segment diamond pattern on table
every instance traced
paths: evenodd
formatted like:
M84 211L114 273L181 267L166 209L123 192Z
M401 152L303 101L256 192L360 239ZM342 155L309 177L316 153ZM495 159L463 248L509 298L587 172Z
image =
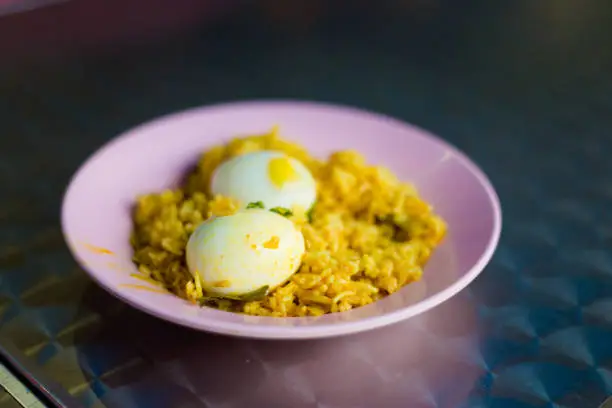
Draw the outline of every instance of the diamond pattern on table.
M23 406L8 393L5 389L0 386L0 408L23 408Z
M51 341L49 335L39 320L35 313L31 311L22 312L16 317L3 325L3 332L7 337L11 339L12 343L28 356L34 355L47 344Z
M9 311L12 305L12 299L9 297L5 295L0 295L0 321L4 320L4 315Z
M511 397L520 401L536 406L544 404L550 400L545 387L542 383L539 377L539 373L535 367L526 365L520 365L522 366L512 367L496 375L495 381L490 393L497 397Z
M590 350L584 333L578 328L571 328L557 332L543 339L541 343L541 351L543 356L555 361L563 363L580 368L590 367L596 362Z
M514 340L520 342L529 342L537 338L536 330L529 318L528 310L522 307L516 308L512 307L513 310L505 310L509 312L502 321L499 330L498 336L509 340ZM498 319L501 315L496 312L493 316L494 319Z
M612 394L612 369L604 368L598 368L596 371L602 383L603 388L605 389L608 394Z
M577 290L574 284L565 277L551 277L549 278L527 278L523 279L523 286L526 293L526 297L531 305L536 305L561 309L575 308L579 305L579 301Z
M73 395L77 395L83 392L88 388L92 381L91 377L80 367L78 356L74 349L67 348L65 349L58 349L52 357L46 361L43 367L45 374L54 379L66 390Z
M604 298L584 307L582 311L584 319L589 323L602 325L612 329L612 298Z

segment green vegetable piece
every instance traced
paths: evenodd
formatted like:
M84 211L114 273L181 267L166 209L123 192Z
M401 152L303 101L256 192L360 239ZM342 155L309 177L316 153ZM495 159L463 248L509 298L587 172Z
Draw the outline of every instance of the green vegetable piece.
M246 294L241 295L239 300L246 302L255 301L263 299L268 293L269 289L269 285L265 285L260 288Z
M200 306L202 306L215 305L219 299L214 297L208 296L207 297L206 295L202 297L197 301Z
M284 217L289 217L293 215L293 212L289 209L282 207L275 207L271 209L270 210L270 211L278 214Z
M246 209L264 209L265 207L265 206L262 201L258 201L256 202L252 202L247 205Z
M199 299L198 302L201 306L203 306L212 302L213 303L218 300L223 299L246 302L255 301L263 299L267 295L269 288L268 284L253 291L240 295L234 295L230 294L218 295L208 294Z
M315 204L314 203L306 213L306 216L309 223L312 223L313 219L313 214L315 206Z

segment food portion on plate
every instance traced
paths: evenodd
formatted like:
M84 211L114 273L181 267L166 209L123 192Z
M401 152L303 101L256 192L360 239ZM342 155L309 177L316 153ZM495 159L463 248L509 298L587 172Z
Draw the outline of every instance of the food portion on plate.
M264 209L252 208L227 216L210 218L199 225L189 239L186 251L186 260L188 269L191 273L199 291L201 287L211 296L233 298L244 300L266 294L268 289L277 287L289 279L299 268L305 251L304 237L292 222L282 215Z
M224 145L214 147L203 153L197 166L181 188L139 196L134 209L132 244L140 278L159 286L184 299L204 306L253 315L282 317L315 316L348 310L374 302L421 278L422 268L446 233L446 224L418 194L414 187L399 180L388 169L367 164L363 156L353 151L337 151L324 161L311 157L304 148L279 138L278 127L266 134L237 138Z
M300 161L281 152L265 150L248 153L233 157L222 163L216 170L212 178L210 189L211 194L230 197L244 204L260 202L267 208L283 208L306 211L312 207L316 199L316 183L311 173Z

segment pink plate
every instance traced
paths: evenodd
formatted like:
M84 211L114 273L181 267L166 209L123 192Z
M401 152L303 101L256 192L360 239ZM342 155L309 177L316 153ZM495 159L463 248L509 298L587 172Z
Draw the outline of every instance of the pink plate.
M63 232L71 252L93 279L111 293L135 307L160 318L199 330L252 338L297 339L328 337L359 332L391 324L431 309L461 291L482 271L494 253L501 232L501 211L497 196L489 181L479 168L457 149L425 131L391 118L351 108L308 102L270 101L233 103L195 109L161 118L131 130L112 141L98 151L77 171L65 194L62 211ZM131 287L131 285L147 285L129 275L137 271L132 263L129 237L131 228L130 209L137 194L158 191L175 185L204 149L235 136L268 131L274 124L279 124L284 137L302 144L315 155L323 157L334 151L350 148L362 152L370 162L387 166L402 178L415 184L423 196L449 224L449 234L426 267L423 279L376 303L347 312L328 315L317 318L272 318L247 316L194 306L172 295Z

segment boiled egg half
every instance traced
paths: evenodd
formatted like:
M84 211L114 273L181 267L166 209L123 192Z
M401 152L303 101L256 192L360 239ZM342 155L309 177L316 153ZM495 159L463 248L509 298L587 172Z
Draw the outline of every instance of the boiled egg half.
M211 192L215 195L219 194L235 199L244 207L253 202L260 202L268 209L279 207L306 212L312 207L316 199L316 183L311 173L301 162L278 151L258 151L234 157L221 164L213 175L211 183Z
M255 300L249 297L255 294L262 297L270 290L282 284L299 268L305 247L303 235L290 220L274 212L260 209L241 210L233 215L212 218L199 225L188 241L186 252L187 265L192 275L199 280L203 289L207 294L244 300Z

